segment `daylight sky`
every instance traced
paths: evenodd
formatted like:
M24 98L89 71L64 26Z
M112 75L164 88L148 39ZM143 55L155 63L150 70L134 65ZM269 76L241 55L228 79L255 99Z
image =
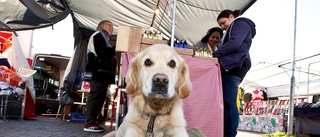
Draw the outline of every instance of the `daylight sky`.
M273 63L277 63L277 61L282 61L288 59L292 59L293 55L294 37L294 32L295 0L257 0L257 2L244 13L244 16L248 17L254 21L256 25L257 34L254 40L250 54L255 57L251 59L256 63L262 61ZM320 53L320 39L319 35L320 29L320 9L318 5L320 5L320 0L298 0L297 8L296 41L296 56L305 56Z

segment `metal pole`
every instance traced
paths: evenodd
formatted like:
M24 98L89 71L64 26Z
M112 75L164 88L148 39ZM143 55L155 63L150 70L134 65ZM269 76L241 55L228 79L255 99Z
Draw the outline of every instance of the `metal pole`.
M176 0L174 0L173 7L173 12L172 21L172 25L171 40L170 45L173 49L174 45L174 40L175 26L175 22L176 8Z
M309 89L310 79L309 81L310 77L309 79L310 67L311 63L309 63L308 66L308 75L307 79L308 77L307 86L307 102L309 102Z
M292 70L291 84L290 87L290 99L289 104L288 121L287 135L292 135L293 133L293 129L294 115L293 117L294 112L295 98L294 100L295 90L294 86L295 82L295 75L294 77L295 71L295 57L296 41L296 31L297 15L297 0L295 0L295 9L294 26L294 38L293 53Z

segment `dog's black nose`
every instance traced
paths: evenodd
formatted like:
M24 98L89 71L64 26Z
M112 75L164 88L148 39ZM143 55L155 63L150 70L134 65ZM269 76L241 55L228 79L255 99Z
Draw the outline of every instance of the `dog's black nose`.
M162 74L158 74L154 75L154 77L152 79L155 84L168 84L168 77L166 75Z
M152 92L158 94L166 94L168 89L168 85L169 81L167 76L163 74L157 74L153 76L152 81L153 85L152 86Z

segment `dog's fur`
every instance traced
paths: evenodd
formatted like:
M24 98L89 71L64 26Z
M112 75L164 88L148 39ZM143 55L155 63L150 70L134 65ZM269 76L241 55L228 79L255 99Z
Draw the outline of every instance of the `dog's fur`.
M190 80L188 67L186 63L175 51L175 50L167 45L157 44L149 47L135 56L129 64L128 72L126 76L126 93L129 94L129 101L128 112L118 130L108 134L104 137L114 136L119 137L145 137L147 132L148 124L151 117L157 114L154 124L153 133L153 137L188 137L186 130L186 120L185 122L182 106L182 99L188 97L192 89ZM159 81L160 83L160 89L159 86Z

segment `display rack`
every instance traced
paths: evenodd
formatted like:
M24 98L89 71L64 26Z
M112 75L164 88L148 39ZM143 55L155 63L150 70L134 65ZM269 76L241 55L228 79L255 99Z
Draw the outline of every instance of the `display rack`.
M0 119L3 120L7 120L7 114L6 116L7 112L8 100L8 96L6 95L0 95Z
M47 68L39 66L35 66L33 70L37 70L36 75L35 73L33 77L34 79L34 87L36 91L36 98L48 99L51 98L57 98L58 94L57 96L58 93L54 92L58 90L59 78Z
M269 100L267 101L262 101L250 102L246 103L244 108L243 115L240 115L239 125L238 129L265 133L272 133L278 131L284 131L286 130L286 126L288 109L288 100Z
M7 111L7 118L19 118L17 119L23 120L24 116L25 100L25 95L21 95L13 94L14 95L10 95L8 96Z

